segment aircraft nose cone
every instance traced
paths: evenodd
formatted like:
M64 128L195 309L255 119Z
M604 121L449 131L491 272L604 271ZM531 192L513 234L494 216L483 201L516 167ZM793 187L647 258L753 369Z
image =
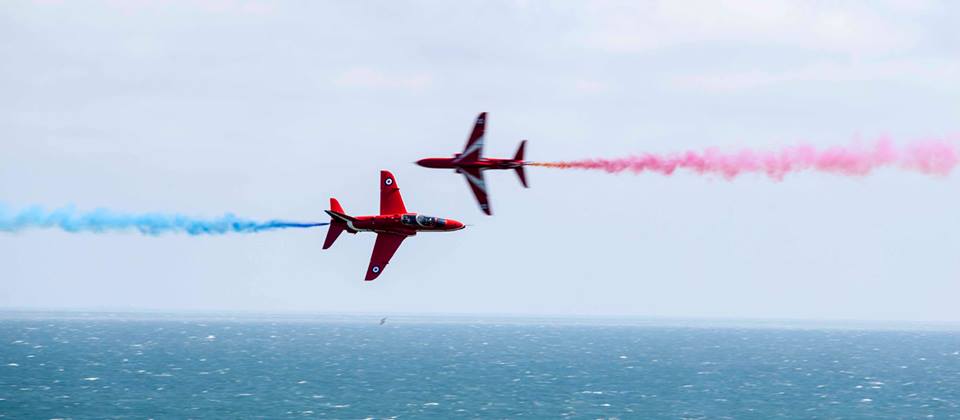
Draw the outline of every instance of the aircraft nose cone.
M427 159L421 159L415 162L415 163L420 166L427 167Z
M451 230L460 230L465 228L464 224L458 221L450 219L447 219L446 223L447 227Z

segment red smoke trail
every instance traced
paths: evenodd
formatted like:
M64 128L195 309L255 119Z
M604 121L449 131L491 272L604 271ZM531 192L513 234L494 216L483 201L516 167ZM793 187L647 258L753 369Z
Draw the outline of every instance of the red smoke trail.
M948 175L960 162L960 150L956 143L945 141L931 141L919 142L899 147L889 140L884 139L868 145L856 144L852 146L821 149L808 145L793 146L777 151L763 151L743 150L732 153L711 149L700 152L689 151L684 153L666 155L650 154L610 159L593 159L558 162L532 162L527 165L567 169L601 170L611 173L630 171L636 173L651 171L671 176L677 169L686 169L699 174L718 174L730 179L745 173L762 173L779 181L788 173L810 170L845 175L867 175L875 169L883 167L895 167L927 174Z

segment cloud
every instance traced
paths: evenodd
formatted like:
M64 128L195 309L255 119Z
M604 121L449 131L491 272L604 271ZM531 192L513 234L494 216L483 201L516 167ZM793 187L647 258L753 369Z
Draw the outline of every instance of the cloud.
M877 14L867 2L860 5L781 0L702 0L680 1L656 0L645 2L603 1L590 3L586 11L588 26L586 41L588 45L612 52L628 53L648 51L684 45L726 43L788 47L857 55L890 53L910 48L918 43L917 31L909 23L910 19L893 20L900 15L895 11L903 9L905 14L924 12L925 8L898 8L896 1L890 4L891 17Z
M582 79L574 81L574 87L576 91L581 93L590 94L603 93L609 90L609 86L605 83L595 80Z
M432 76L425 74L401 75L389 74L375 69L364 67L357 67L344 72L334 79L334 84L341 87L375 89L394 89L417 90L424 89L432 83Z
M108 4L112 7L127 10L133 10L148 11L181 9L199 11L210 13L264 15L272 13L276 10L276 4L263 0L203 0L187 2L180 2L161 0L108 0ZM52 0L39 0L50 2Z
M717 91L732 91L759 88L779 84L801 82L850 82L873 81L898 81L916 83L939 84L946 87L954 86L952 82L960 78L960 59L943 59L861 61L844 63L832 62L815 63L798 68L777 71L754 70L735 72L694 74L674 77L672 81L673 85L681 88L702 89Z

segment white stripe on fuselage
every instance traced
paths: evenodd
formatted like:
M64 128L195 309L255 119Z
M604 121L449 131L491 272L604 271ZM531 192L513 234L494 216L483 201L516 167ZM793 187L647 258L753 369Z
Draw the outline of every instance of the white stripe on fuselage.
M367 232L382 233L398 235L399 234L403 234L394 231L373 229L375 228L367 229L359 228L355 226L352 220L332 211L328 213L333 217L346 224L349 230L356 232ZM406 236L415 235L415 233L411 234L407 234Z
M362 229L355 227L352 221L350 220L346 220L345 222L350 229L357 232L366 231L374 231L371 229Z
M327 212L333 217L336 218L347 225L348 229L358 232L367 231L375 231L372 229L365 229L357 228L354 224L352 220L339 214L332 211Z

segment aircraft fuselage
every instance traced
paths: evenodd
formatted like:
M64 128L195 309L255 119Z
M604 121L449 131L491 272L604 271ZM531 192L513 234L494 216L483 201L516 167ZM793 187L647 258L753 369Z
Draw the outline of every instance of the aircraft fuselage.
M416 162L419 166L430 168L444 168L448 169L467 168L477 168L482 170L493 169L515 169L523 166L524 162L522 160L508 159L484 158L467 161L458 160L456 156L452 158L428 158L422 159Z
M463 229L465 225L457 220L433 217L412 213L385 215L355 216L350 219L343 218L331 211L327 211L333 219L342 220L346 225L346 230L351 233L364 232L388 233L406 236L412 236L421 231L436 232L454 231Z

